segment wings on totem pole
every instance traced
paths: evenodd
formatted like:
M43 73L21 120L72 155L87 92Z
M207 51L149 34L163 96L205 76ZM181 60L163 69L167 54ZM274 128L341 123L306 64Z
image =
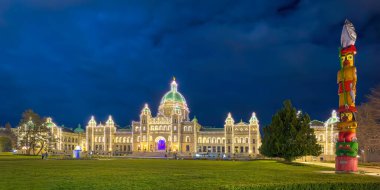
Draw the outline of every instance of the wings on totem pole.
M352 23L347 19L346 19L342 30L341 39L341 47L344 48L345 48L351 45L355 45L355 40L356 42L357 35L355 31L355 29Z

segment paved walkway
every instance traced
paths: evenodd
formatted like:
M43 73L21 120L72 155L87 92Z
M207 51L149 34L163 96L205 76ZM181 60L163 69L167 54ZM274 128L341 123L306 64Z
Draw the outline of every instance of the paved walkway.
M363 174L367 175L376 176L380 177L380 168L372 167L358 166L358 168L359 174ZM298 162L300 163L314 165L322 166L326 167L335 168L335 163L316 162Z

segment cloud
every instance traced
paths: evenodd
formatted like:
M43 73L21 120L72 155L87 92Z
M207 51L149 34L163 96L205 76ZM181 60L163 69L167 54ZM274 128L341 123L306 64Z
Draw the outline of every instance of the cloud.
M357 57L360 86L359 101L364 101L364 95L378 79L376 71L380 69L375 49L379 48L379 2L374 0L364 1L312 1L283 0L279 1L191 1L169 2L145 1L57 1L28 0L24 1L0 1L0 66L0 75L10 79L0 86L7 90L7 96L0 96L0 101L9 103L0 106L0 110L14 110L3 118L16 122L23 109L31 107L45 115L53 115L69 127L85 121L92 114L102 117L112 113L121 125L128 125L132 119L137 119L141 106L148 101L152 110L156 110L161 97L169 88L168 83L173 75L177 76L181 90L189 102L191 113L202 119L202 124L222 126L226 112L232 111L236 117L248 118L252 111L256 111L264 124L269 122L272 115L286 97L291 99L314 118L324 120L336 106L336 91L335 76L338 68L337 53L342 25L345 18L351 19L358 32L358 53Z

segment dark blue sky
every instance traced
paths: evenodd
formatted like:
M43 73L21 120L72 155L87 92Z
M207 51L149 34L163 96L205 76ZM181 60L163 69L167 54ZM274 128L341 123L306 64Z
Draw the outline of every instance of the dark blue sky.
M8 121L16 126L24 109L31 108L42 116L51 116L58 123L72 128L79 123L85 125L92 114L99 121L105 121L109 114L113 115L116 122L122 126L129 125L132 120L137 120L144 103L148 103L155 115L161 96L168 90L172 76L176 76L180 90L187 100L192 116L196 115L201 124L222 127L227 113L231 112L236 121L249 119L252 112L256 112L262 125L268 124L273 113L281 107L283 99L291 99L295 106L310 114L313 119L326 120L338 103L336 79L336 73L339 68L338 55L342 25L346 17L355 25L358 34L356 64L358 68L358 102L363 102L370 89L380 82L380 1L375 0L319 1L280 0L244 1L178 1L172 2L150 1L22 0L0 0L0 125Z

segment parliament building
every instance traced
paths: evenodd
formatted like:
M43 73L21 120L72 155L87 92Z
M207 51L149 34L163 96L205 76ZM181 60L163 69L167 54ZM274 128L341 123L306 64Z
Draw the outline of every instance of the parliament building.
M69 153L76 148L80 147L83 153L102 155L122 156L133 154L138 155L142 153L168 153L172 152L181 155L193 156L198 155L207 155L240 156L254 157L258 155L261 142L259 127L259 122L254 112L248 122L235 122L231 114L228 113L223 128L208 128L201 125L195 117L191 119L189 118L190 111L185 98L178 90L178 85L174 78L170 85L170 90L162 98L158 110L157 115L153 116L151 110L147 104L141 109L139 121L132 121L130 128L117 128L111 116L104 123L95 121L95 117L92 116L84 130L79 125L76 129L72 130L56 125L51 118L47 118L48 125L52 134L57 140L49 145L49 152L58 153ZM22 129L23 125L17 128Z

